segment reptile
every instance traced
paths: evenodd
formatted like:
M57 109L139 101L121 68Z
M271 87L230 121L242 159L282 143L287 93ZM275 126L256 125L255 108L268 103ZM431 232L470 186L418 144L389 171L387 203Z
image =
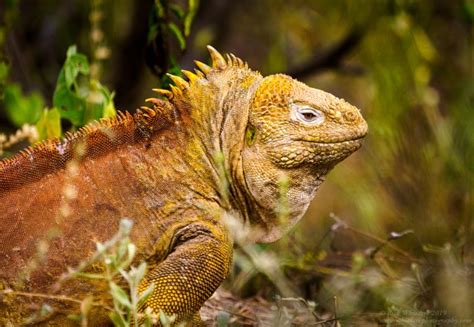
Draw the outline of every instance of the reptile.
M233 217L251 231L252 242L268 243L279 239L301 218L326 175L334 166L359 148L368 128L359 110L347 102L321 90L312 88L284 74L276 74L265 77L249 68L247 63L231 54L223 55L208 45L212 64L197 61L194 72L183 70L183 77L169 75L173 82L169 89L155 89L160 95L146 100L151 105L142 107L134 114L120 113L115 117L94 122L73 133L67 133L63 139L47 140L0 162L0 289L13 291L0 297L0 324L20 324L45 302L55 311L46 321L36 321L40 325L75 325L66 315L79 311L78 304L61 301L61 295L80 299L91 293L96 298L108 298L107 289L87 280L71 279L58 290L52 287L69 267L76 267L96 251L96 242L104 242L112 237L125 216L134 223L130 236L137 249L136 262L147 261L149 269L139 285L139 292L154 284L153 292L141 309L175 315L180 322L199 325L199 309L228 275L232 262L233 240L230 226L223 217ZM88 324L95 326L107 325L107 310L95 307ZM19 284L20 275L46 245L43 257ZM285 195L286 208L284 218L279 210L282 180L286 181ZM23 295L28 293L57 295L48 299Z

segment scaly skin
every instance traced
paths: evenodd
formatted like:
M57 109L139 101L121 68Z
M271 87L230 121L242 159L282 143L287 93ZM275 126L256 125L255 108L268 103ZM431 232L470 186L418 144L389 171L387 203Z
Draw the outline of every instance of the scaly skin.
M223 57L209 46L214 67L197 62L199 69L196 74L184 71L190 82L175 76L172 91L158 90L166 99L149 99L154 108L144 108L132 117L128 114L90 125L62 140L47 141L0 163L0 288L11 288L16 291L69 296L80 299L91 293L98 299L108 299L105 285L85 280L70 280L59 290L53 290L52 286L61 274L88 258L95 250L95 242L108 240L116 232L120 219L126 217L134 221L131 239L137 246L137 261L146 260L150 268L140 286L140 292L153 283L154 291L145 306L157 313L161 310L187 322L198 321L197 311L226 277L230 269L232 253L232 240L223 217L231 214L253 230L252 236L256 242L270 242L276 240L302 216L327 172L337 163L358 149L368 128L357 108L325 92L311 88L284 75L272 75L265 78L234 56ZM32 313L45 299L8 295L0 303L0 324L11 323L18 324ZM78 311L77 305L66 302L47 300L56 311L45 324L73 324L64 317L69 313ZM285 175L288 182L288 211L283 220L276 210L280 196L279 183ZM106 324L106 311L95 308L92 317L91 325ZM47 239L48 248L43 258L38 259L37 254ZM18 283L24 269L31 270L26 281ZM34 270L30 268L32 260L40 263ZM102 268L95 266L89 272Z

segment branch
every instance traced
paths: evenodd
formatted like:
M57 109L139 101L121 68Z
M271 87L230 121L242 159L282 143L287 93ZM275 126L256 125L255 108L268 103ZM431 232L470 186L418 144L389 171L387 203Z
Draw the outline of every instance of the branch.
M303 65L294 69L290 70L285 74L301 79L313 74L329 69L343 67L348 68L342 64L342 60L360 43L364 34L364 30L356 28L349 33L339 42L316 54L310 61ZM357 73L361 73L360 69L354 71Z

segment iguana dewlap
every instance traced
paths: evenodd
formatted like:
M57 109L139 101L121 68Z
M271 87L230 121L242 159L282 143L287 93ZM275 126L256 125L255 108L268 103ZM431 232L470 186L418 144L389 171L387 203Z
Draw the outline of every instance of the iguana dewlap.
M57 278L70 267L74 267L94 253L96 242L109 240L117 230L120 220L126 217L134 222L131 236L138 249L137 261L146 260L151 267L142 283L142 291L151 283L155 284L154 292L146 304L154 311L175 314L184 321L191 321L201 306L228 275L232 258L232 239L222 216L231 214L255 231L255 242L270 242L276 240L302 216L327 172L361 146L361 139L367 134L367 126L358 109L333 95L307 86L285 75L271 75L265 78L232 55L224 57L210 47L212 67L196 61L199 70L194 73L183 71L190 81L174 76L172 91L158 90L165 99L150 99L154 108L143 108L134 115L120 114L116 118L91 124L61 140L50 140L0 162L0 289L11 288L18 291L48 294ZM19 296L12 300L11 296L0 299L0 325L10 321L14 326L30 315L42 300ZM89 294L106 297L106 291L82 280L72 280L56 293L80 299ZM18 278L44 244L49 244L46 254L19 289ZM50 319L61 324L65 323L64 314L80 310L77 306L47 300L59 313ZM288 209L284 220L277 211L281 197L280 181L285 177L288 182L286 198ZM96 312L91 325L101 325L100 312Z

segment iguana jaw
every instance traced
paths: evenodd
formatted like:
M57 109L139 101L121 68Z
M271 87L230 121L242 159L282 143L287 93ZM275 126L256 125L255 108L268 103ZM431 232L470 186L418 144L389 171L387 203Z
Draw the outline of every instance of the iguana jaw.
M332 164L333 165L343 160L361 147L362 143L362 139L358 138L337 142L317 142L305 140L283 140L279 142L272 142L264 147L267 154L273 164L282 169L297 169L298 167L307 166L313 167L313 170L318 170L320 167Z

